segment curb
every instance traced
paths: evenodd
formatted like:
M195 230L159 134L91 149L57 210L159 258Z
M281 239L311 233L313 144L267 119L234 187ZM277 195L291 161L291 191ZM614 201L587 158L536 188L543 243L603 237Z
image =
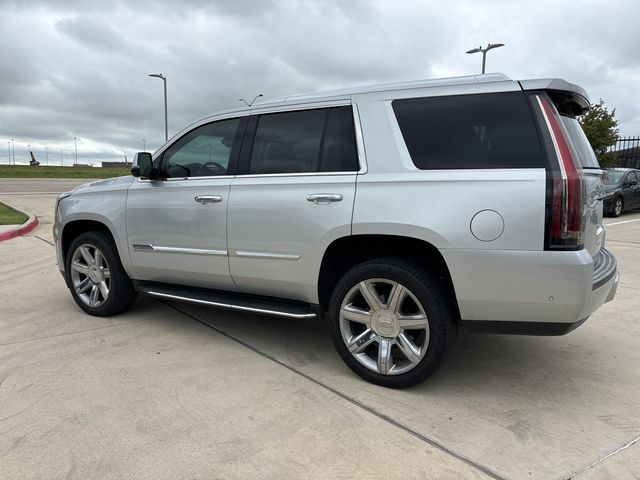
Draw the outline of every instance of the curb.
M28 216L27 221L13 229L4 232L0 232L0 242L14 238L20 236L25 235L29 233L39 226L39 221L37 217L29 213L3 203L6 207L17 212Z

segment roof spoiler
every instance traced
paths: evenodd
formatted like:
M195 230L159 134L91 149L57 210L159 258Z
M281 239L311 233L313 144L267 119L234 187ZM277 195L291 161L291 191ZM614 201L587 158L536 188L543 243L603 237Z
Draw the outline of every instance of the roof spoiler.
M522 89L526 91L531 90L543 90L547 92L552 99L556 107L563 114L568 114L574 116L578 116L587 112L590 107L590 102L586 90L579 86L557 78L547 78L545 79L538 79L520 80L519 83Z

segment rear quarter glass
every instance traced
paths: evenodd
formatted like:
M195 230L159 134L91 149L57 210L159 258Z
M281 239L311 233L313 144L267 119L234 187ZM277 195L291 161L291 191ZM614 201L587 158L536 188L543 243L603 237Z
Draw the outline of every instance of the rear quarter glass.
M393 100L392 106L408 150L415 166L421 170L438 169L542 168L546 167L533 117L524 92L495 93L404 99Z
M581 126L576 118L564 115L561 115L561 120L564 127L568 133L580 162L583 168L600 168L600 166L596 156Z

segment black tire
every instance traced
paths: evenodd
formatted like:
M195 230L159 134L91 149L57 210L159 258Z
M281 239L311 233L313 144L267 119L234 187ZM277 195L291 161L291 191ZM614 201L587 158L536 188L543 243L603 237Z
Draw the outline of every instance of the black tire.
M65 267L66 280L73 298L79 307L89 314L102 317L114 315L130 308L136 300L137 293L133 287L132 283L122 266L115 244L109 235L101 231L91 231L83 233L73 240L66 254ZM109 273L109 287L107 296L98 306L90 306L74 288L72 269L72 260L75 252L83 245L99 249L108 267ZM90 280L88 275L80 273L78 278Z
M357 374L366 380L379 385L392 388L404 388L420 383L434 373L453 348L457 333L458 314L451 294L441 280L425 269L403 259L393 258L379 258L365 262L354 267L341 278L334 289L329 304L329 321L331 337L336 348L345 363ZM346 295L352 295L358 283L368 279L388 279L391 283L395 282L405 287L420 303L426 313L428 324L428 340L424 340L426 344L426 352L420 361L407 372L395 374L382 374L364 365L349 351L341 329L340 311ZM375 343L371 343L369 348L375 349ZM397 366L394 362L392 369Z
M622 198L623 197L617 197L613 203L610 214L613 217L618 217L623 213L624 209L624 202ZM619 203L619 207L618 209L618 205Z

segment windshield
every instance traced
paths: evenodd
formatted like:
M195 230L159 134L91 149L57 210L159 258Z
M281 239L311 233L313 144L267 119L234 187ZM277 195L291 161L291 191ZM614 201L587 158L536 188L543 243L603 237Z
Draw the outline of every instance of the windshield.
M599 163L588 140L577 119L562 115L561 117L563 125L569 134L583 168L599 168Z
M619 183L622 179L625 173L624 171L608 170L607 169L606 184L611 185L613 185Z

